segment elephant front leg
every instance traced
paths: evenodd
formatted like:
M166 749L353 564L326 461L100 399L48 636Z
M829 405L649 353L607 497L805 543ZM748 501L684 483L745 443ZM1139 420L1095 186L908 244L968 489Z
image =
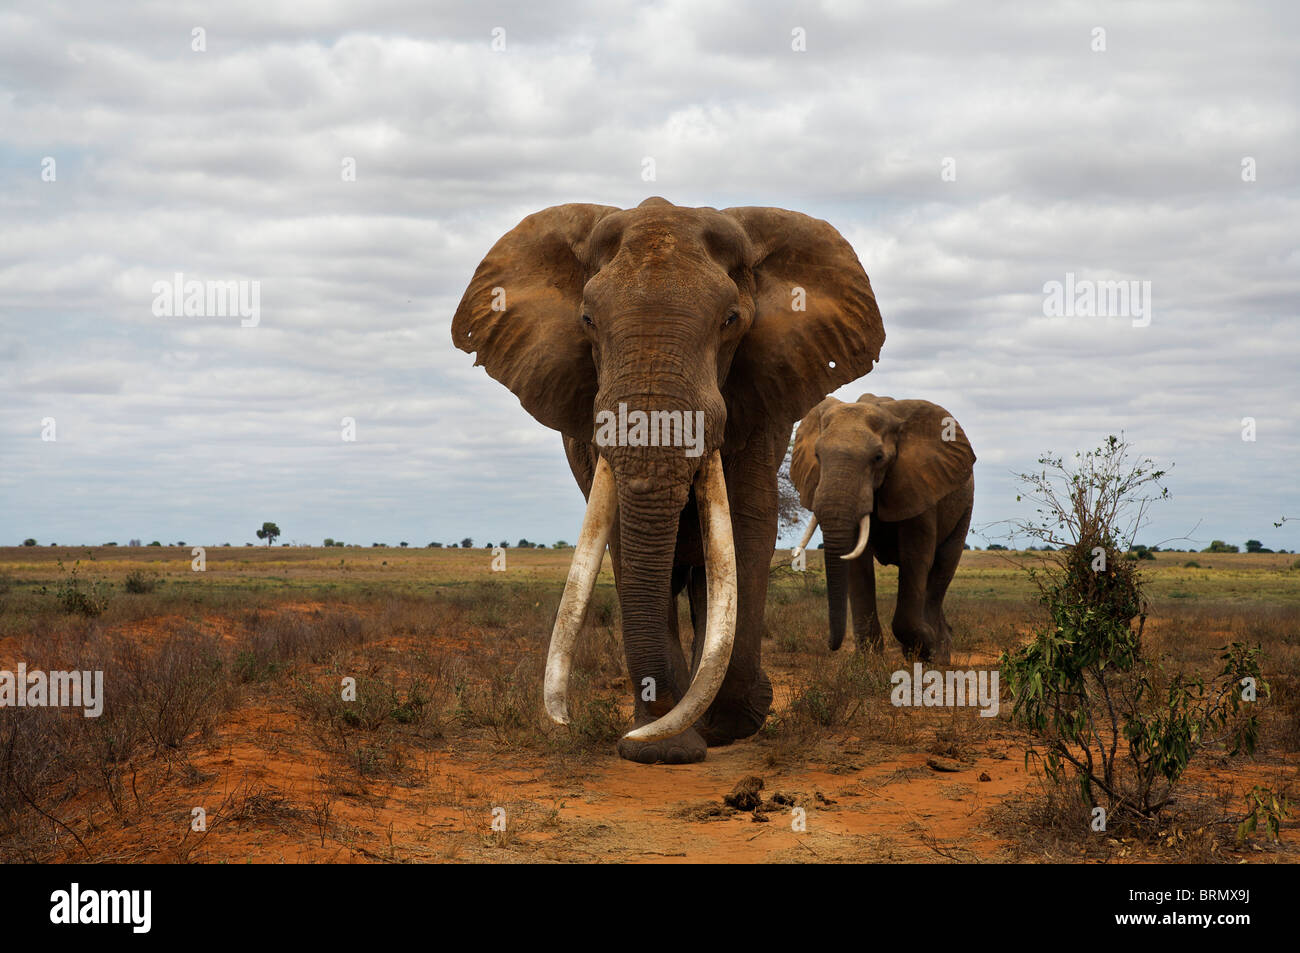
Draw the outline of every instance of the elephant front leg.
M883 635L877 612L877 607L873 552L870 545L857 560L852 561L848 574L850 603L852 608L853 625L858 650L869 649L879 652L883 650Z
M739 460L727 476L737 565L737 618L735 639L728 671L717 696L698 726L709 746L721 746L752 735L762 727L771 708L773 686L761 666L761 642L765 629L764 616L770 565L776 538L777 489L775 464L765 466L761 457L747 467ZM703 627L696 628L698 647Z

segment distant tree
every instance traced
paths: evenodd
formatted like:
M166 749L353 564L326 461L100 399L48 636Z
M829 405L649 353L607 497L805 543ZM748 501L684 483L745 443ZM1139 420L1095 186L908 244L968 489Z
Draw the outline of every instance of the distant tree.
M784 459L779 469L777 478L778 502L778 535L794 529L800 529L806 522L808 514L802 507L797 489L794 486L790 477L790 469L794 441L792 437L788 445Z
M326 547L333 547L335 544L335 540L332 538L325 538L322 544Z
M224 548L230 548L232 543L226 542L222 544L223 549Z
M516 545L516 548L524 549L531 548L532 544L525 538L521 538Z
M443 544L440 542L431 542L428 544L428 548L442 548Z
M1255 539L1250 539L1245 542L1245 551L1248 553L1258 553L1264 551L1262 542Z
M183 541L179 541L175 544L179 547L183 547L187 544ZM110 545L117 545L114 543Z
M281 529L273 522L264 522L262 528L256 531L257 538L266 540L268 548L277 537L281 535Z
M498 544L500 548L505 549L509 547L508 540L503 540Z
M455 542L452 542L448 544L448 548L459 548L459 544Z
M409 547L408 546L408 542L406 541L401 541L400 543L400 547L405 548Z
M557 550L562 549L568 548L569 544L565 541L561 540L553 544L552 548Z
M101 545L108 547L116 547L118 544L114 541L109 541L111 542L106 542Z
M251 547L254 545L250 542L248 542L244 543L245 547ZM150 545L159 545L155 543L153 544Z
M1211 544L1201 552L1212 553L1235 553L1239 552L1239 548L1234 544L1228 544L1221 540L1212 540Z
M161 547L162 545L160 541L155 540L148 545L151 547ZM247 544L250 545L252 544Z
M1007 547L1005 545L996 543L990 543L987 548L990 551L1007 551Z
M472 538L466 537L460 543L460 547L468 549L473 547L473 542Z
M37 540L33 538L28 538L23 541L23 546L32 547L37 545Z
M128 546L135 547L141 546L141 539L132 539L128 541Z

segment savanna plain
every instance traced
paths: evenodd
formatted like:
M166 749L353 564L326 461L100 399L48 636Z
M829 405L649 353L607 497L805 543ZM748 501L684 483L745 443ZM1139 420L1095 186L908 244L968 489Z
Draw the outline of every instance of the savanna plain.
M616 594L607 559L574 662L571 726L551 726L540 706L546 647L572 550L510 549L499 573L488 550L308 547L207 548L203 572L194 571L189 547L0 547L0 670L103 670L105 703L99 718L57 708L0 708L0 859L10 862L1087 862L1296 862L1294 808L1271 837L1239 831L1255 789L1294 803L1300 762L1300 562L1294 554L1159 553L1140 564L1149 605L1143 648L1173 671L1214 676L1224 644L1259 644L1269 694L1259 700L1259 743L1251 756L1212 743L1197 755L1161 817L1094 830L1068 783L1045 778L1004 692L999 716L981 717L977 708L896 707L890 702L891 674L907 664L886 628L885 653L828 650L822 553L810 551L805 573L791 570L787 549L773 555L762 656L776 692L767 724L756 736L710 752L701 764L643 766L619 759L614 742L632 724ZM966 552L944 606L954 629L953 669L991 668L1045 621L1027 570L1041 553ZM892 616L895 570L877 566L882 622ZM689 657L690 618L683 607L679 624Z

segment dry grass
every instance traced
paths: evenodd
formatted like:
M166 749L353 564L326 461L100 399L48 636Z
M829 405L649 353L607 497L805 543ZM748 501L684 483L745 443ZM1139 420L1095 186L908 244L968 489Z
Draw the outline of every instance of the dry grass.
M509 552L511 571L493 575L487 552L435 550L208 549L208 572L191 573L188 549L60 551L0 548L0 668L103 670L109 700L100 719L50 708L0 709L0 860L105 859L98 846L106 832L149 816L151 794L211 783L189 761L234 712L276 705L295 714L330 761L310 790L292 794L266 785L241 788L211 814L219 825L290 825L321 846L346 844L385 860L401 855L345 819L348 807L395 783L426 792L430 803L467 810L465 836L426 855L441 860L524 852L531 836L559 823L556 804L512 800L508 793L451 780L428 766L452 752L472 749L566 777L611 754L614 740L629 726L630 698L611 574L603 572L573 667L570 728L552 727L539 710L545 648L570 553L547 551ZM971 711L917 712L888 704L889 675L901 662L888 630L896 576L877 566L887 654L829 653L820 553L813 552L807 575L774 568L766 614L765 662L777 686L773 716L753 741L772 767L835 762L843 749L923 752L964 762L1006 728ZM1288 568L1295 557L1196 555L1206 569L1184 569L1182 554L1161 554L1148 571L1153 604L1147 647L1177 667L1209 673L1217 664L1217 648L1233 640L1263 643L1272 697L1263 707L1260 757L1282 759L1300 752L1300 571ZM1220 860L1228 826L1242 811L1240 799L1201 783L1163 829L1112 832L1111 845L1059 811L1061 792L1046 790L1002 810L1002 828L1027 857L1148 856ZM955 666L981 666L1024 638L1035 618L1030 590L1013 557L971 552L957 575L946 607L955 632ZM108 603L97 618L66 611L55 596L63 563L80 558L84 580L106 586ZM201 836L177 834L172 856L184 860L200 849ZM516 819L503 835L489 826L494 803ZM161 581L149 591L128 591L127 578ZM343 698L343 678L355 679L355 701Z

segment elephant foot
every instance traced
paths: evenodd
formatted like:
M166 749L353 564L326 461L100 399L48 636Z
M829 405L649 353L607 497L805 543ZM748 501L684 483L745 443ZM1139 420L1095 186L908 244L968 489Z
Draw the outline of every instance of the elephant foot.
M710 747L726 746L736 740L751 736L762 727L771 708L772 696L772 686L766 674L760 671L759 680L747 694L737 698L732 698L720 693L698 725L703 738Z
M922 652L922 660L937 666L949 666L951 663L951 652L949 646L945 644L941 644L929 648Z
M917 648L905 649L905 656L909 659L914 659L921 662L937 666L949 666L951 652L949 643L938 641L931 641L922 644Z
M857 646L859 650L869 650L879 653L883 652L883 633L878 624L867 629L866 632L857 634Z
M692 727L678 735L655 741L636 741L621 737L617 746L618 755L627 760L643 764L685 764L701 762L706 758L707 746L703 737ZM638 721L637 727L647 724L654 719L646 718Z

